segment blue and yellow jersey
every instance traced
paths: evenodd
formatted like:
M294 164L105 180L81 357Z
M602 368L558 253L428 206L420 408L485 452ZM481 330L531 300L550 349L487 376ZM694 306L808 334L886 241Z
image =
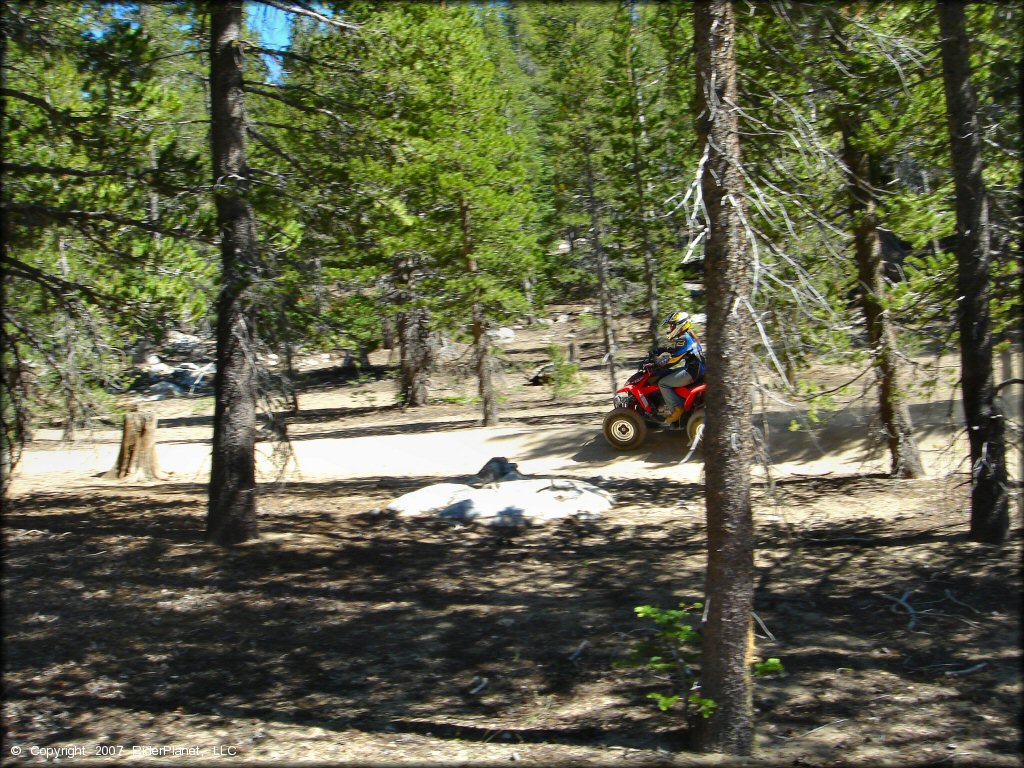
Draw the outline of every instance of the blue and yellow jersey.
M666 364L668 368L684 367L697 382L704 376L704 354L701 344L691 333L686 332L678 339L675 346L664 351L670 356Z

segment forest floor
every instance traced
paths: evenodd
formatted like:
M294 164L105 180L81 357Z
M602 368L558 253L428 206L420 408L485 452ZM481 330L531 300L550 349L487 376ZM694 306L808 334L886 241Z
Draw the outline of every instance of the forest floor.
M145 403L161 415L158 453L169 480L122 484L96 476L113 465L120 439L116 428L97 428L71 447L58 441L59 431L40 430L25 456L4 513L4 674L2 763L95 762L482 765L1020 765L1022 698L1021 607L1021 519L1016 506L1009 542L996 548L967 541L966 447L949 401L954 363L939 358L940 387L916 393L912 408L929 477L891 481L884 448L872 433L871 396L845 395L841 407L815 421L804 406L768 400L757 409L770 463L755 469L757 656L781 658L785 673L756 680L756 757L745 760L695 754L679 717L660 712L646 695L666 688L651 672L615 666L649 630L632 612L641 603L669 607L701 600L706 551L701 454L688 459L679 434L652 433L642 448L619 454L605 444L599 430L610 399L591 322L570 307L568 323L520 331L506 347L502 425L481 428L469 378L435 380L434 404L412 410L395 406L395 381L387 376L353 379L325 359L305 365L300 414L289 421L293 459L285 476L275 476L273 451L261 442L260 540L225 551L202 542L212 409L209 397ZM566 520L508 531L379 512L400 494L440 480L475 473L491 456L506 456L526 474L586 479L611 493L617 505L599 520ZM525 372L545 359L549 340L564 344L576 332L585 380L577 395L555 402L549 388L525 386ZM814 374L828 388L856 377L855 369L820 366ZM642 353L638 322L625 346L634 359Z

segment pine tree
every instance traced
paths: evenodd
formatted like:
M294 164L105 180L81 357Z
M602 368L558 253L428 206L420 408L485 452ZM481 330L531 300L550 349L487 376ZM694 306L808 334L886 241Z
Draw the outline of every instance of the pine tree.
M609 46L610 20L615 12L615 7L580 3L517 5L517 23L531 60L538 68L537 82L542 94L544 107L540 118L548 161L557 180L555 210L572 255L580 233L586 236L599 307L605 359L612 391L618 386L618 348L614 324L615 302L613 283L616 268L609 249L608 188L602 158L607 151L607 140L595 122L606 100L602 77Z
M176 78L166 60L170 53L188 45L188 33L171 24L156 37L136 19L131 8L91 2L70 17L64 4L10 3L4 6L5 37L3 206L4 210L3 436L4 476L8 479L34 413L48 408L63 414L66 437L101 407L104 390L120 387L120 349L160 333L167 320L195 322L206 312L210 272L204 260L211 208L189 193L201 185L201 161L182 138L180 126L202 121L193 101L164 86Z
M699 728L698 737L702 750L749 756L753 748L752 667L753 556L754 538L750 488L750 467L753 456L750 386L751 364L749 326L738 309L748 303L751 290L751 257L745 233L743 198L744 187L738 113L740 108L735 51L736 30L735 9L731 0L713 0L695 7L696 68L700 135L707 145L707 161L701 181L708 231L704 263L708 313L707 426L705 434L708 559L706 582L707 620L702 630L701 696L715 701L714 713Z
M214 193L221 236L221 277L217 308L215 400L214 427L206 536L213 543L230 546L257 537L255 468L256 402L257 394L252 286L261 278L254 209L247 197L252 181L246 154L246 119L243 96L242 11L241 0L210 5L210 89L211 139Z
M420 404L425 398L424 384L416 375L428 364L420 351L428 349L427 328L443 331L470 341L486 425L496 422L497 400L491 377L493 363L487 332L492 324L527 310L521 277L534 273L537 250L537 220L523 138L511 127L508 94L500 89L480 21L466 5L437 8L416 4L395 4L365 17L365 24L379 29L383 42L372 65L384 76L396 97L375 113L370 131L387 150L381 156L361 160L357 180L372 196L375 237L383 251L400 255L391 275L399 308L407 405Z
M662 252L668 236L665 216L659 216L658 195L664 189L656 183L655 168L664 167L665 148L658 143L664 136L656 103L657 91L653 86L658 79L652 35L647 28L647 8L621 2L612 27L612 37L605 77L607 96L606 113L598 123L609 140L609 150L604 160L604 172L611 181L611 204L619 242L627 254L639 252L644 286L644 303L648 316L648 331L651 344L656 346L660 319L659 282L664 259Z
M996 400L993 382L989 279L991 255L988 195L983 177L982 130L977 114L977 100L972 85L969 59L971 44L962 3L951 0L937 3L950 142L956 193L957 233L957 278L963 402L970 446L971 472L971 508L970 539L988 543L1000 543L1005 540L1009 526L1004 416Z

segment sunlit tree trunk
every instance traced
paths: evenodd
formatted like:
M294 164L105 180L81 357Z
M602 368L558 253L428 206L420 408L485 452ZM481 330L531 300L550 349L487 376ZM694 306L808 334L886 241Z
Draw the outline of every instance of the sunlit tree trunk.
M65 407L65 420L62 435L62 442L74 442L76 435L76 429L80 422L84 422L84 415L79 398L79 391L81 384L75 352L74 335L75 331L71 315L64 316L65 327L62 332L62 343L64 354L64 369L60 375ZM70 267L67 257L67 245L65 236L61 235L57 239L59 262L62 276L66 282L70 280Z
M211 36L211 66L210 87L211 139L217 218L221 241L221 285L217 303L216 360L214 427L206 536L210 541L224 546L239 543L257 537L255 473L256 378L254 348L252 285L257 276L258 259L255 214L247 198L250 184L245 141L246 122L242 91L242 1L210 2Z
M617 347L614 330L613 314L608 263L602 240L602 230L593 163L593 151L588 137L584 142L584 159L587 206L591 221L591 233L590 238L596 260L598 276L599 307L605 352L605 358L611 385L611 392L615 391L618 385L617 365L616 361Z
M989 303L991 254L988 200L983 177L982 134L977 112L977 102L970 78L970 40L967 34L963 3L951 0L937 2L947 112L956 200L958 277L957 282L963 401L969 439L972 472L971 495L970 538L978 542L999 543L1006 539L1009 523L1004 417L996 399L993 378L992 342Z
M644 156L644 144L643 126L645 122L642 103L641 88L637 67L632 55L633 47L627 44L625 64L629 83L629 105L632 176L638 211L647 305L649 316L648 330L652 346L657 346L660 315L658 295L657 257L651 232L652 213L649 209L646 174L647 168ZM631 32L636 35L635 23Z
M394 271L395 301L400 308L396 318L397 333L400 350L400 392L403 405L411 408L427 405L429 390L429 376L433 363L431 335L428 309L416 305L415 266L412 258L402 258Z
M154 412L148 411L134 411L126 414L124 420L121 445L115 465L104 476L111 479L123 480L140 478L147 479L165 479L160 469L156 451L156 436L158 420Z
M492 376L490 351L486 332L487 325L479 289L475 284L472 289L471 316L471 331L473 340L476 371L478 379L478 391L481 398L482 418L485 426L498 424L499 417ZM463 254L466 261L466 268L471 278L476 279L479 269L474 252L469 205L463 198L460 202L460 224L462 232Z
M737 109L737 72L735 60L735 9L729 0L712 0L694 4L699 135L708 148L708 160L700 183L708 218L708 235L704 251L707 316L706 430L704 437L708 547L706 582L707 618L702 630L701 695L716 702L714 713L697 725L697 740L702 751L749 755L753 747L752 681L753 529L750 493L750 466L753 458L751 384L752 360L748 303L752 285L750 252L744 236L743 183Z

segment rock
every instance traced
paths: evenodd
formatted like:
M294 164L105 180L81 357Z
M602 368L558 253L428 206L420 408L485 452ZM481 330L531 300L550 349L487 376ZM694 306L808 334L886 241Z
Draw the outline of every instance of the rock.
M145 359L145 364L149 366L163 365L163 362L159 356L155 354L148 354Z
M182 388L170 381L160 381L146 389L147 396L144 399L149 401L162 400L174 397L181 397L185 392Z
M494 341L499 343L511 341L515 338L515 331L507 327L499 327L499 328L488 330L487 335Z
M144 340L139 342L130 349L131 361L133 365L140 365L145 364L147 359L152 353L152 344Z
M553 363L545 363L534 369L527 377L527 384L534 386L540 386L549 384L555 367Z
M177 352L189 352L194 348L202 344L202 340L198 337L193 335L183 333L179 331L173 330L167 333L167 345Z
M201 368L193 363L183 363L174 370L170 378L173 383L190 392L206 389L213 385L215 364L211 362Z
M522 477L517 471L518 465L509 461L504 457L495 457L491 459L478 471L477 476L482 482L494 482L500 480L507 479L518 479ZM510 478L509 475L515 475L515 478Z

